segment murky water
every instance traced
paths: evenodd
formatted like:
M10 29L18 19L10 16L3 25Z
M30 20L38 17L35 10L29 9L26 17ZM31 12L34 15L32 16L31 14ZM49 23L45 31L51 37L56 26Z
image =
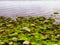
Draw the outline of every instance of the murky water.
M58 11L60 13L60 2L58 1L0 1L0 15L5 16L13 17L20 16L30 16L28 15L35 16L40 16L41 15L49 17L49 16L53 14L54 11ZM60 15L57 17L59 17L60 18L59 16L60 16ZM54 16L53 15L53 17L54 17ZM55 17L56 17L56 16L55 15Z

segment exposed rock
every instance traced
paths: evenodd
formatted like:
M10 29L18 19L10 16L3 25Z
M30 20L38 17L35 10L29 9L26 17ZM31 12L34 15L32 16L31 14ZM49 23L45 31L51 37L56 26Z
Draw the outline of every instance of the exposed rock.
M12 38L13 41L17 41L18 39L15 37Z
M3 45L4 43L5 42L0 42L0 45Z
M24 40L23 45L29 45L31 43L29 41L25 41Z
M14 42L9 42L9 45L12 45L13 43Z
M25 30L29 32L30 32L30 29L27 27L23 27L23 30Z
M57 44L52 44L55 45L59 45Z

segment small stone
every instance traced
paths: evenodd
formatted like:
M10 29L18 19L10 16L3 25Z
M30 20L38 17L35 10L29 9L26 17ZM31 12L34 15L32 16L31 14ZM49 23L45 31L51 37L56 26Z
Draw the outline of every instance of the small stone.
M30 29L27 27L23 27L23 30L25 30L29 32L30 32Z
M6 30L0 30L0 32L4 32Z
M4 44L4 42L0 42L0 45Z
M55 45L59 45L57 44L52 44Z
M25 41L24 40L23 45L29 45L31 43L29 41Z
M15 37L12 38L13 41L17 41L18 39Z
M14 42L9 42L9 45L12 45L13 43Z
M57 34L58 37L60 37L60 34Z

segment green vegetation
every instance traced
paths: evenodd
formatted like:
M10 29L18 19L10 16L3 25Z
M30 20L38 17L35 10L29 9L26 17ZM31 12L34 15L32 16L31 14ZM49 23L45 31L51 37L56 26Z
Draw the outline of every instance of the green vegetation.
M3 16L0 16L0 45L60 45L60 24L52 24L55 22L54 18L52 18L46 19L46 18L42 16L36 17L17 17L16 20L15 20L10 17L7 18Z
M59 14L59 12L54 12L54 14Z

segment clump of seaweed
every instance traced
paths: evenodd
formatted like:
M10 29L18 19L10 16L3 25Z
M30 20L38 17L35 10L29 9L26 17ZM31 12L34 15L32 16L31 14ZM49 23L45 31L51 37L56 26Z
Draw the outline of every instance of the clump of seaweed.
M24 17L20 16L22 17L17 17L15 21L13 18L9 17L7 18L3 16L0 16L0 45L56 45L54 44L59 45L60 45L60 24L55 25L57 24L53 24L55 21L55 19L53 18L46 19L46 18L42 16L34 17L30 16L32 17ZM53 13L56 14L58 14L58 12Z
M54 12L54 14L59 14L59 12Z

